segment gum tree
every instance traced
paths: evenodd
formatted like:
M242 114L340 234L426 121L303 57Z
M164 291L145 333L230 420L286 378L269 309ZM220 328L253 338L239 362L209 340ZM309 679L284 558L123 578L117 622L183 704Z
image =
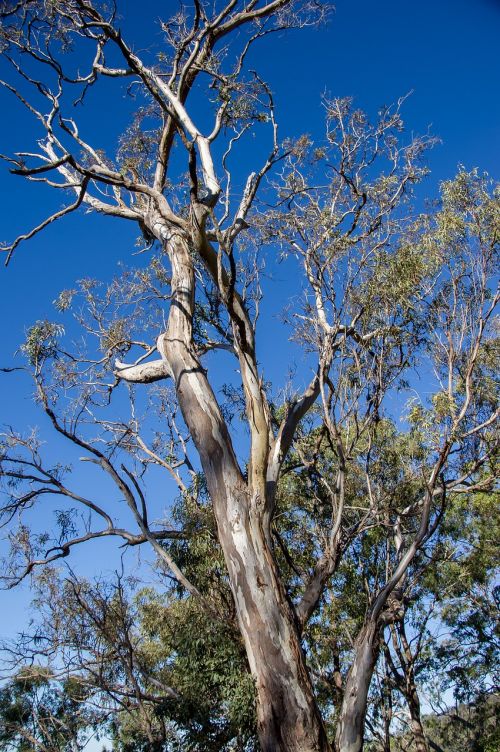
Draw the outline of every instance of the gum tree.
M397 618L410 564L438 527L450 492L491 486L492 429L498 413L491 387L491 326L497 299L489 284L498 242L498 203L484 178L464 173L444 187L443 209L434 216L417 216L411 206L411 188L427 173L420 160L432 138L404 139L400 106L383 110L374 125L347 100L328 101L326 142L315 149L306 137L280 144L270 87L244 65L250 48L271 32L321 22L329 9L313 1L198 3L161 23L162 48L139 55L120 29L115 8L78 0L9 3L2 11L2 53L12 75L1 84L31 112L38 128L36 146L7 158L13 173L72 197L65 206L3 248L7 257L47 225L81 208L136 223L147 244L161 251L150 271L114 284L101 300L88 279L81 290L91 318L79 317L89 336L97 335L102 356L68 352L58 342L58 326L38 321L24 347L34 375L38 400L55 429L113 481L132 514L132 528L117 523L114 510L71 489L62 467L46 466L36 437L4 436L2 474L10 484L4 513L8 523L50 493L86 509L90 521L79 531L71 515L60 515L57 541L35 543L24 525L12 538L14 557L6 580L13 585L35 569L67 555L75 545L103 536L117 536L130 546L149 543L182 589L213 615L212 597L184 574L175 543L189 535L189 529L152 523L140 469L156 463L174 478L185 501L195 499L202 483L215 520L237 623L256 690L258 736L262 750L331 750L315 695L303 631L323 603L345 551L383 548L386 564L369 573L364 613L354 640L334 745L343 752L361 750L368 690L379 652L380 630ZM302 270L304 298L288 315L313 365L308 386L290 385L279 400L266 384L256 347L260 298L258 252L265 245L277 247ZM85 102L104 79L135 93L135 111L113 154L102 150L98 132L89 135L67 111L74 100ZM287 542L280 538L278 507L284 478L302 469L309 494L301 519L310 536L304 569L292 584L284 574ZM241 380L233 402L241 404L250 444L248 457L241 457L205 366L207 354L234 357ZM422 361L435 367L435 395L431 403L417 403L411 413L412 433L401 437L384 415L385 400L408 385L409 369ZM120 383L149 386L160 427L152 443L144 434L132 400L131 418L116 421L104 412ZM231 174L237 153L258 129L257 152L269 135L269 151L242 183ZM114 300L126 298L128 315L106 319ZM387 474L384 461L391 443L403 446ZM69 307L70 293L59 300L60 309ZM199 92L205 93L201 118Z

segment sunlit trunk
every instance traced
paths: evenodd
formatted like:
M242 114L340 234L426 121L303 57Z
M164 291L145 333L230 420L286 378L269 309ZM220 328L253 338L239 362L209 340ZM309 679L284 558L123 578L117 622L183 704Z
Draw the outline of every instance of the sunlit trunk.
M179 238L172 254L172 301L166 333L159 343L159 347L169 364L183 416L198 451L213 504L221 545L227 566L240 629L246 649L250 669L256 685L258 734L263 752L328 752L330 748L315 700L291 607L281 585L270 544L262 527L263 510L252 505L247 485L235 458L230 437L204 370L193 353L191 342L192 313L194 300L194 279L192 263L187 245Z
M313 693L291 608L279 582L272 552L268 546L257 518L250 513L241 515L241 504L237 504L231 515L220 527L220 537L228 565L241 631L245 644L251 671L256 683L258 735L263 752L294 752L325 751L330 749Z

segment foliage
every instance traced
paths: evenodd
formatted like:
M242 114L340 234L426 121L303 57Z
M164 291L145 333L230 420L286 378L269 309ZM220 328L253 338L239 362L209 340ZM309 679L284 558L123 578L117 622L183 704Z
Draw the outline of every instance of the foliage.
M94 728L100 722L99 714L86 705L88 694L87 687L80 680L78 676L71 676L63 681L58 681L48 670L41 666L32 666L21 669L0 691L0 741L3 749L24 752L35 749L39 749L49 752L68 752L83 749Z

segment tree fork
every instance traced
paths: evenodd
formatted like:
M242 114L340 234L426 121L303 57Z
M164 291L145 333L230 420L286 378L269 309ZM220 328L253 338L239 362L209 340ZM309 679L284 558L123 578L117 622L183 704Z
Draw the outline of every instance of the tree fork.
M222 548L227 566L239 623L252 675L256 683L258 734L263 752L331 752L314 695L292 610L278 576L277 567L262 525L263 507L251 504L251 493L238 465L226 425L205 372L194 354L192 346L192 318L194 306L194 271L187 240L178 233L169 239L167 250L172 264L172 300L166 332L159 340L160 350L169 364L183 416L198 450L212 500Z

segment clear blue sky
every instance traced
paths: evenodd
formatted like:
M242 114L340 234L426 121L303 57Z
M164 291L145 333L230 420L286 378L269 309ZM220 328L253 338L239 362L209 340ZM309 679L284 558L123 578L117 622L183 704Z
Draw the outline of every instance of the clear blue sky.
M420 0L416 2L388 0L378 2L338 0L331 24L318 30L308 30L276 37L256 50L252 62L274 90L282 135L296 135L306 132L320 139L323 130L321 95L352 96L358 106L374 115L380 105L391 103L413 89L403 111L407 124L416 132L424 132L430 124L443 143L429 154L431 173L423 192L435 197L439 181L453 176L459 163L485 170L498 179L500 170L500 0ZM14 353L26 329L34 320L55 317L51 303L61 289L71 287L75 279L85 276L112 277L119 259L131 264L136 230L111 219L90 217L82 214L60 221L31 242L20 247L9 269L0 268L0 310L1 346L0 365L12 365ZM61 199L8 174L6 166L0 166L1 219L0 240L10 241L59 206ZM1 421L23 428L40 422L29 395L29 383L12 375L1 375ZM0 153L30 149L31 123L8 93L0 90ZM126 37L137 40L137 48L145 44L158 13L176 9L176 2L128 1L118 3L123 16L122 28ZM0 595L1 612L6 617L0 631L6 634L26 625L25 596L13 592ZM264 360L276 349L276 340L266 335L271 329L264 328L260 356ZM275 300L287 300L287 279L277 277ZM266 375L277 375L284 370L268 365ZM99 115L111 123L115 116L115 110ZM99 555L95 560L98 566L107 566ZM78 556L84 564L86 555Z

